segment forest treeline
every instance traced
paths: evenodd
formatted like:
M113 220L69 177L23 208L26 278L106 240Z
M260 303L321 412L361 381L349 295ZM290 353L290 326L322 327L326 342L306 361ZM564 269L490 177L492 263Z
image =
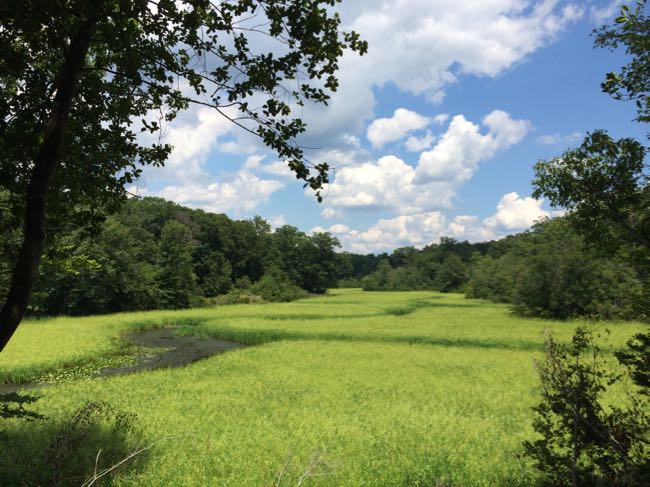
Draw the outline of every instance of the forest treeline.
M646 250L633 247L617 241L610 248L592 245L576 231L566 218L557 218L537 223L528 231L499 240L474 244L446 238L421 250L410 248L396 249L392 254L382 256L374 272L341 281L346 286L359 286L366 290L436 290L444 292L464 292L469 298L479 298L512 304L515 310L524 315L563 319L582 316L600 319L647 319L650 314L650 257Z
M526 232L495 241L478 243L461 242L446 237L421 249L410 247L399 248L390 253L362 255L339 251L339 240L326 233L306 234L287 224L274 230L260 216L249 220L233 220L225 215L187 208L159 198L147 198L126 200L120 210L109 216L91 232L73 227L69 230L59 229L45 256L29 310L32 315L93 314L137 310L187 307L251 301L288 301L335 287L361 287L365 290L434 290L444 292L465 292L467 296L512 304L516 311L528 315L562 319L578 316L590 316L608 319L645 319L649 316L647 298L650 294L648 255L620 246L610 251L590 246L563 217L541 222ZM20 230L2 235L2 257L0 261L0 295L5 293Z
M323 293L327 288L335 286L339 272L340 260L335 251L339 244L336 239L325 233L308 235L288 225L272 231L269 223L258 217L248 220L233 220L224 215L186 208L161 198L147 198L126 200L120 210L110 215L91 232L71 225L71 230L58 229L43 259L40 273L29 308L31 315L88 314L167 308L182 308L214 304L217 297L221 297L219 302L233 302L260 297L269 301L288 301L312 293ZM0 269L0 295L6 292L20 234L16 228L12 234L3 233Z

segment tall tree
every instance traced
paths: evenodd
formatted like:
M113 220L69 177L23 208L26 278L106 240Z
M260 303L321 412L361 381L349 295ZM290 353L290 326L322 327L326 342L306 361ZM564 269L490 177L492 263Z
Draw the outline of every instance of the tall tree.
M159 286L163 291L162 306L168 308L184 308L189 307L195 284L195 276L193 272L192 259L191 233L185 225L175 220L170 220L163 226L160 242L160 274L158 278Z
M603 131L595 131L587 136L581 146L548 161L540 161L535 166L534 197L547 197L553 206L567 209L577 229L589 236L594 243L600 240L614 242L603 237L612 233L612 226L621 230L618 234L620 238L650 249L650 189L645 171L646 148L635 140L626 138L615 141Z
M327 163L310 165L294 138L306 128L302 121L292 116L292 106L300 106L306 100L326 104L330 92L337 88L336 69L344 48L364 53L367 47L355 32L340 33L340 18L331 9L339 0L157 0L6 0L0 3L0 126L0 182L14 197L12 212L23 216L24 235L3 307L0 311L0 351L4 348L24 316L36 278L50 225L57 222L86 223L103 207L114 205L125 197L124 185L138 177L144 164L162 165L172 149L164 143L143 144L139 132L157 133L163 123L173 120L177 113L194 103L208 106L255 135L287 161L296 176L317 191L327 179ZM263 37L270 49L257 53L251 46L251 39Z
M465 265L457 254L450 254L445 259L441 265L436 276L436 283L441 292L451 292L460 289L463 284L467 281L467 269Z

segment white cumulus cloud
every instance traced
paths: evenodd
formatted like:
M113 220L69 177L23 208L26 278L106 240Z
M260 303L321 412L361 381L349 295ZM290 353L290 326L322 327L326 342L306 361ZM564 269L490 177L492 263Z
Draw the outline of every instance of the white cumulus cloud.
M597 24L601 24L607 21L620 11L621 6L626 3L632 3L628 0L611 0L607 5L603 6L592 6L589 10L590 16L593 21Z
M271 226L272 229L274 230L285 225L287 225L287 223L286 219L284 215L278 215L267 218L266 219Z
M163 131L160 142L172 145L173 149L163 168L147 168L145 172L146 179L151 180L187 181L206 177L205 164L206 160L217 144L219 139L229 134L233 129L233 124L225 117L214 110L204 107L200 108L182 112L180 117ZM147 143L158 142L156 134L147 134Z
M441 237L450 237L460 240L468 240L473 242L494 240L504 236L526 230L538 220L551 216L549 212L542 209L542 202L529 197L521 198L516 192L505 194L499 201L494 215L484 219L470 215L460 215L450 219L439 211L424 212L381 219L366 229L359 230L340 224L333 225L328 228L317 227L314 231L328 231L340 240L345 250L360 253L391 251L398 247L409 246L420 247L438 242Z
M477 217L467 216L459 216L450 221L439 211L402 215L393 218L381 219L365 230L356 230L343 225L333 225L326 229L318 227L313 231L327 231L337 237L345 250L363 254L372 252L376 253L393 250L399 247L411 246L421 248L427 245L438 242L442 236L456 238L461 240L484 241L495 238L495 233L481 225Z
M447 131L438 141L432 150L423 152L420 156L416 172L416 182L421 184L433 181L445 181L456 184L461 184L471 178L477 168L480 161L493 157L497 151L506 149L522 140L530 128L530 122L523 120L515 120L507 113L500 110L496 110L483 118L483 122L489 129L489 133L481 134L479 126L469 121L463 115L458 115L453 118Z
M406 213L420 212L424 208L436 208L450 207L454 191L446 183L434 182L424 187L414 185L415 169L398 157L392 156L385 156L374 162L369 162L359 166L343 168L337 172L334 180L328 187L326 203L329 207L351 211L364 211L397 210Z
M529 130L530 124L523 120L515 120L505 112L496 109L482 120L490 132L482 134L479 126L459 115L453 118L446 132L438 139L432 150L423 152L416 167L395 156L390 155L355 166L344 167L337 172L327 191L326 204L330 208L352 211L370 211L387 210L403 214L418 213L444 208L450 208L457 189L473 175L480 162L491 157L521 140Z
M497 210L495 214L484 221L485 225L490 228L510 231L521 230L531 227L536 221L550 216L550 213L542 208L543 201L528 197L522 198L515 192L511 192L502 197L497 206Z
M585 14L579 3L562 0L497 0L475 1L427 0L379 0L368 2L343 2L337 9L341 14L345 29L355 29L369 44L369 52L363 58L353 53L346 53L340 63L339 79L340 86L327 107L307 105L303 113L309 130L301 140L302 145L328 150L338 147L340 133L358 134L372 117L377 102L372 89L390 84L402 91L423 96L431 102L441 101L447 87L467 75L494 77L509 69L552 41L559 33ZM384 141L381 135L373 136L378 148ZM444 124L443 116L439 116L435 122Z
M412 136L407 139L405 143L405 148L411 152L420 152L431 148L435 139L434 135L428 130L425 135L421 137Z
M443 113L441 114L439 114L433 117L434 122L439 125L441 125L445 123L449 118L449 114Z
M382 118L374 120L367 129L367 138L375 148L380 148L387 143L399 140L411 132L425 128L432 121L427 117L423 116L415 112L402 108L396 110L391 118Z
M330 219L336 217L337 213L334 209L327 207L321 211L321 216L326 219Z
M557 134L559 133L551 134L546 134L539 136L536 140L538 144L543 145L555 146L562 145L569 146L575 144L581 140L585 135L581 132L577 131L567 135Z
M247 170L240 170L228 181L195 181L180 185L169 185L154 194L183 205L196 208L200 208L213 212L232 212L238 215L254 210L259 205L268 201L271 194L282 188L284 184L278 181L261 179Z

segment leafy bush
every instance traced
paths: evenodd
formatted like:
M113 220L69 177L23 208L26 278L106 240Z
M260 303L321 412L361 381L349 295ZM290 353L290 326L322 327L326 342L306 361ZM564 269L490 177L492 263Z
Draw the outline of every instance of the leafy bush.
M235 284L235 288L239 289L240 290L245 290L249 289L253 285L251 280L248 276L244 276L237 279L236 278Z
M308 293L304 290L292 283L287 276L278 269L273 269L268 272L258 281L252 285L250 289L251 293L259 296L266 301L275 302L288 302L307 297Z
M337 283L337 288L342 288L340 289L349 288L361 288L362 284L361 279L354 277L347 277L349 278L340 279Z
M361 279L361 287L366 291L398 291L421 290L432 290L437 288L430 279L422 273L420 269L414 265L408 265L403 267L393 268L387 259L380 261L375 272Z
M603 404L603 396L607 389L630 375L610 372L594 342L592 334L584 327L577 327L570 345L561 345L550 336L546 341L546 359L538 365L542 387L542 400L534 409L535 413L534 428L542 437L535 441L524 443L524 449L535 461L538 467L545 475L549 486L631 486L650 485L650 445L647 440L650 429L649 402L638 388L629 391L627 408L607 407Z
M512 253L508 253L496 259L490 256L474 256L472 260L472 265L470 271L471 275L466 287L466 291L467 297L472 298L486 299L497 302L512 303L514 299L517 280L518 276L522 274L525 261Z
M249 291L235 288L228 293L214 298L211 298L207 301L216 305L243 304L263 303L265 299L255 294L253 294Z
M273 267L263 275L261 279L252 284L248 278L239 279L235 287L227 294L208 299L209 303L217 305L258 303L269 302L289 302L309 296L307 292L294 284L290 281L289 277L276 267Z
M627 367L631 374L632 380L641 388L640 392L646 395L650 394L650 332L636 334L627 342L627 349L617 352L616 356L621 363Z
M467 268L459 256L455 254L450 254L443 262L436 275L436 288L443 292L451 292L460 290L467 281Z

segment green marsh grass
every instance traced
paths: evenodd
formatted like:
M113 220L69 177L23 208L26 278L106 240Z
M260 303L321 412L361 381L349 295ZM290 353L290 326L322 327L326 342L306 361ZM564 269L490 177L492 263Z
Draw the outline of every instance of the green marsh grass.
M541 353L544 328L550 328L560 339L569 339L576 324L517 318L503 305L464 299L462 295L423 292L401 293L365 293L358 290L335 290L330 295L283 304L235 305L206 309L121 314L83 318L65 318L25 323L0 358L0 376L5 380L28 379L74 364L82 364L128 350L120 335L130 331L177 324L185 334L192 332L255 345L206 359L182 368L153 371L112 378L71 381L39 390L41 398L33 407L49 418L62 418L88 400L103 401L137 415L141 428L148 439L176 438L158 443L138 469L123 469L113 480L114 485L297 485L303 477L303 485L381 485L526 486L535 484L538 476L529 461L519 457L521 441L532 438L531 407L536 401L537 378L532 359ZM619 347L643 325L636 323L608 323L611 347ZM36 428L13 419L12 428Z

